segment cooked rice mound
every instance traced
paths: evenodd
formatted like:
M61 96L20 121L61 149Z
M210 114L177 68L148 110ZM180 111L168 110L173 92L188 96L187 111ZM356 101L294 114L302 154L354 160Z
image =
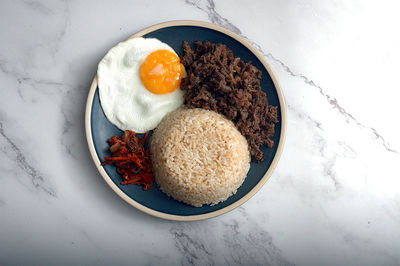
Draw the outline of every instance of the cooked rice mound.
M236 192L243 182L250 167L250 156L247 141L235 127L233 123L218 113L202 109L186 109L182 108L167 114L152 135L150 142L150 148L152 163L156 181L163 192L177 200L193 206L200 207L204 204L214 205L225 200Z

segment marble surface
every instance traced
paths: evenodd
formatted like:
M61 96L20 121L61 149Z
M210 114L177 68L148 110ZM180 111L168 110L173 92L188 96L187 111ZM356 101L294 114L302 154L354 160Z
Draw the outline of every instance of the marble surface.
M397 117L400 112L399 101L398 63L400 59L399 6L397 1L267 1L149 1L0 1L0 265L329 265L400 265L400 127ZM96 65L110 47L142 28L158 23L178 19L192 19L212 22L225 27L245 37L262 51L278 78L285 94L288 111L287 138L285 148L277 168L268 182L257 194L242 206L222 216L204 221L186 223L160 220L138 211L119 198L100 177L89 155L84 132L84 107L90 83L96 72Z

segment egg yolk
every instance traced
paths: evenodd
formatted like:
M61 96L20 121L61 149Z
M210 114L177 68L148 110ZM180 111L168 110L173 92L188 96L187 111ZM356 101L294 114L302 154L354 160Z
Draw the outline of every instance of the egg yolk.
M164 94L169 93L180 87L181 80L184 75L184 68L176 54L168 50L157 50L148 55L145 60L140 66L139 72L141 81L147 90L155 94Z

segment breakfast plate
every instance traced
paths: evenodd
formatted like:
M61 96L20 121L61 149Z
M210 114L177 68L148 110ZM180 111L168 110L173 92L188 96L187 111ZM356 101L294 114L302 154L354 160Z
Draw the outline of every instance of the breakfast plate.
M169 197L161 191L155 182L150 190L144 191L140 185L121 185L121 178L113 165L100 166L105 157L110 155L107 140L114 135L122 135L123 132L107 120L100 103L97 76L93 80L87 99L85 118L85 125L87 141L92 158L99 172L108 185L123 199L129 204L146 213L164 219L182 221L190 221L206 219L220 215L232 210L245 202L255 194L268 180L276 166L283 149L286 126L286 112L283 94L277 80L262 54L247 41L238 35L224 28L209 23L196 21L172 21L155 25L138 32L130 37L156 38L172 47L178 54L182 55L182 41L190 43L207 40L213 43L222 43L232 50L234 54L246 62L250 62L262 72L261 84L262 90L266 92L269 104L277 106L278 118L279 122L275 126L275 134L272 139L275 144L272 148L260 147L264 154L264 160L259 163L251 163L249 171L245 180L236 193L226 200L213 206L193 207L177 201Z

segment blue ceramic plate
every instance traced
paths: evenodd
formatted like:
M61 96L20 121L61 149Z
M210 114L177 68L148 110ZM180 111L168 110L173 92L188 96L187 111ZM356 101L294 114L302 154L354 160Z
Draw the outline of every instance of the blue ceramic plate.
M108 165L103 168L100 164L105 156L110 156L107 140L113 135L122 135L122 131L117 128L106 119L100 103L97 85L97 78L95 77L89 92L86 109L86 134L90 152L95 163L101 175L114 191L130 204L147 213L165 219L186 221L210 218L227 212L239 206L255 194L268 179L276 165L283 147L286 121L285 108L282 92L274 75L262 55L243 38L221 27L209 23L194 21L172 21L152 26L135 34L131 37L139 37L156 38L168 44L180 55L182 54L182 43L185 39L190 45L198 40L203 41L207 40L213 43L222 43L232 50L234 54L246 62L251 61L256 67L262 71L261 88L267 93L268 101L271 105L278 106L278 115L279 121L276 125L273 139L275 143L273 148L262 148L265 157L264 161L257 163L252 163L246 179L235 195L232 196L225 201L214 206L193 207L179 202L169 197L160 190L155 182L149 191L143 191L141 186L135 185L120 186L121 178L117 173L114 165Z

